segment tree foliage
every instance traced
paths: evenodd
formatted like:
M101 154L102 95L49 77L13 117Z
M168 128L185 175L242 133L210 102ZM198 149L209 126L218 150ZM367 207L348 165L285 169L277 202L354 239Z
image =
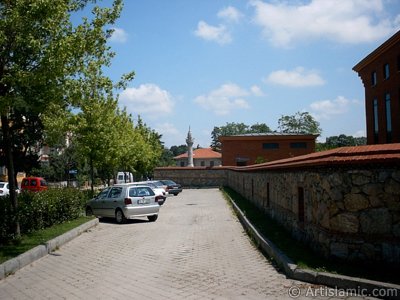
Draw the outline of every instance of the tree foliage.
M314 119L308 112L298 112L293 115L286 115L281 117L278 121L278 130L284 133L307 134L311 134L320 135L322 132L319 122Z
M214 127L214 128L211 134L211 140L212 138L211 147L214 151L221 151L221 144L219 140L219 136L228 136L244 134L257 133L267 133L272 131L266 124L262 123L261 124L257 123L250 126L243 123L236 123L232 122L225 125L226 126Z
M92 75L100 80L101 67L109 66L113 55L106 43L112 32L108 27L119 17L122 7L122 0L115 0L110 8L93 7L91 18L83 18L80 24L76 25L71 21L71 16L85 8L90 3L95 2L90 0L67 0L63 1L43 0L15 0L0 2L0 107L3 153L8 171L10 187L10 194L13 210L16 210L18 205L15 193L15 168L17 151L14 146L14 141L21 137L27 128L27 122L22 129L16 125L24 123L14 122L15 116L21 116L22 120L41 118L51 108L60 108L64 110L71 106L80 107L88 98L83 96L88 80ZM35 146L39 146L42 139L38 138L34 146L24 147L30 149ZM19 236L19 222L16 223L15 233ZM131 78L133 74L128 74L123 78Z
M366 145L366 137L358 137L348 136L344 134L340 134L339 136L331 136L326 138L326 142L324 143L317 143L317 151L322 151L336 148L340 147L351 146L355 146Z

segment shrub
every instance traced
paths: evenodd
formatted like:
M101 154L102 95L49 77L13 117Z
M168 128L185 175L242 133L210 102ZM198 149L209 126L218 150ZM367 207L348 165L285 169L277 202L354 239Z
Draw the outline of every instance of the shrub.
M27 233L62 223L66 221L75 219L82 214L86 202L88 198L86 194L78 190L71 188L56 188L36 193L24 192L18 196L18 214L20 225L21 234ZM0 244L13 239L12 230L15 218L11 208L9 197L0 199Z

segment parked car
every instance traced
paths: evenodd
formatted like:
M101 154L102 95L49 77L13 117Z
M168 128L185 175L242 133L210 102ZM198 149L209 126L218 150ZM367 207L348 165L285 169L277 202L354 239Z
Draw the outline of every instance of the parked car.
M181 191L182 193L182 189L181 185L171 180L160 180L163 184L167 186L168 192L170 194L174 194L172 195L177 196Z
M159 187L156 185L151 181L143 181L141 182L136 182L133 184L138 185L144 185L148 186L152 188L154 192L157 197L155 197L159 200L157 201L159 205L163 205L165 202L167 195L168 197L168 192L166 192L164 188Z
M171 194L170 194L168 190L168 186L160 181L161 180L151 180L153 181L148 181L152 183L159 188L162 188L167 194L167 196L173 195Z
M41 177L24 177L21 183L21 191L26 191L37 192L41 191L46 190L48 189L48 185L45 179Z
M0 182L0 196L5 196L9 195L9 183L7 182Z
M125 223L127 219L133 219L137 217L147 217L150 222L153 222L157 220L160 206L157 202L156 196L153 190L148 186L143 185L139 186L131 183L126 184L119 184L106 188L99 193L98 196L87 202L86 207L86 215L93 215L97 217L110 217L114 218L118 224Z

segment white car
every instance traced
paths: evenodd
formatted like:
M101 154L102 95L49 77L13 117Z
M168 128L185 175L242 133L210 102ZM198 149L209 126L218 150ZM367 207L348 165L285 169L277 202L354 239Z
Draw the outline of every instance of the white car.
M9 195L9 183L7 182L0 182L0 196L5 196Z
M7 182L0 182L0 197L9 195L10 192L9 187L9 183ZM16 192L17 194L21 191L18 189L16 189Z
M158 201L159 205L163 205L166 199L167 196L168 198L168 192L167 192L162 188L157 186L151 181L144 181L140 182L136 182L133 184L138 185L145 185L151 187L158 198Z
M127 219L133 219L137 217L147 217L150 222L153 222L157 220L160 207L156 199L157 197L154 192L149 186L129 184L120 184L108 187L101 191L99 195L86 203L86 215L93 215L97 217L110 217L114 218L118 224L125 223Z

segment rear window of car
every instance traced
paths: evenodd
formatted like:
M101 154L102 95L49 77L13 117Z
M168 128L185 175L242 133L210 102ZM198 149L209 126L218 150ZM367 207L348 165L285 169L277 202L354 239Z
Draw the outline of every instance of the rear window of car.
M155 195L151 188L147 187L132 187L134 188L130 188L129 193L129 197L136 197L151 196Z
M4 183L0 183L0 188L2 188L6 185Z
M23 179L22 184L22 186L29 186L29 180L27 179Z

